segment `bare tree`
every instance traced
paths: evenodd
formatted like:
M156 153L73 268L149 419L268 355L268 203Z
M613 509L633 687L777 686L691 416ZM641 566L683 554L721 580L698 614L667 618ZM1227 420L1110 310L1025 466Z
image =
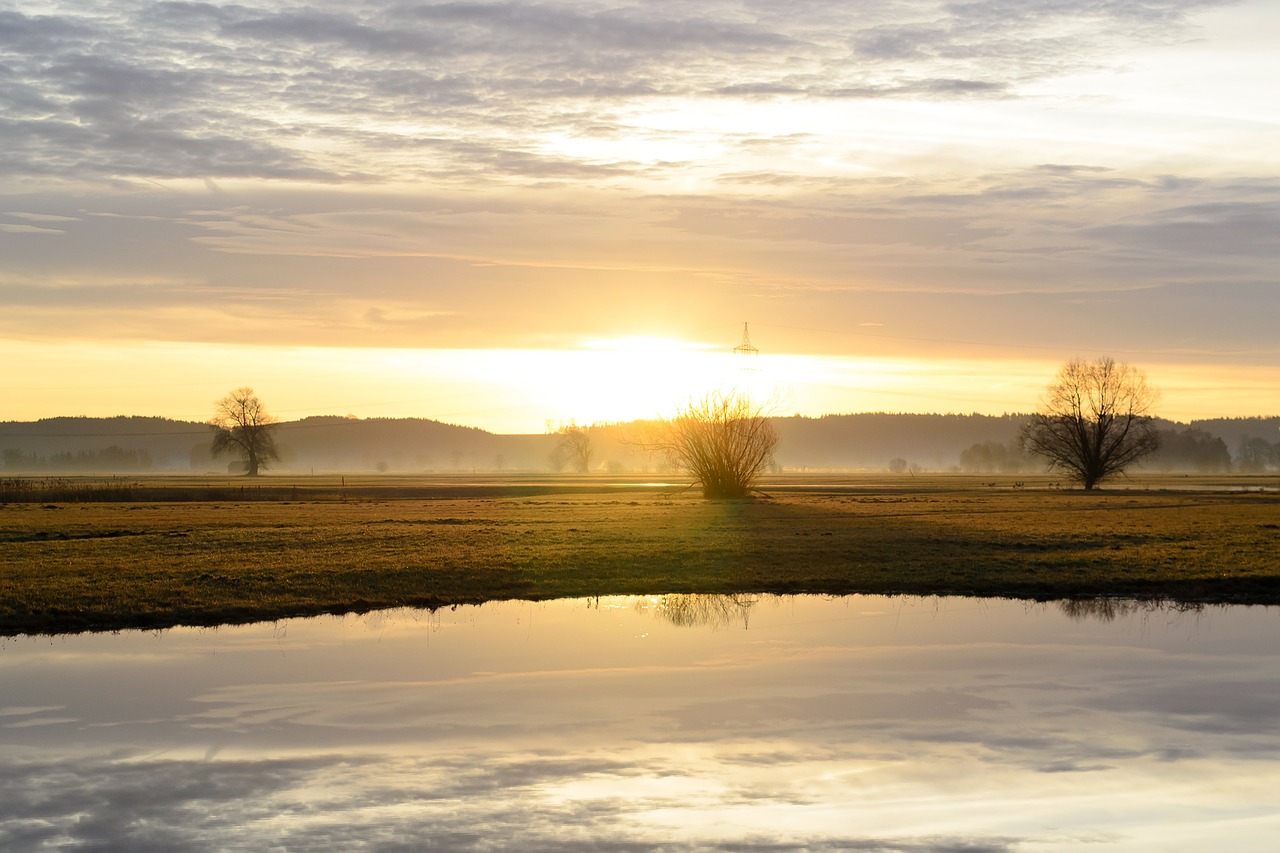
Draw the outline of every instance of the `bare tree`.
M691 473L701 485L706 498L739 498L748 495L771 462L778 438L773 425L761 407L739 392L713 392L681 409L674 417L660 421L653 439L645 444L647 450L664 456L675 465Z
M1143 372L1109 357L1091 361L1074 359L1065 364L1047 390L1041 409L1023 428L1019 441L1024 451L1046 457L1051 468L1059 469L1089 491L1106 478L1118 474L1159 448L1159 439L1151 411L1159 394L1147 384Z
M559 429L557 434L561 437L556 452L579 473L585 473L589 472L594 449L591 437L586 429L572 423Z
M234 390L215 404L215 414L209 422L214 431L212 451L215 456L229 450L238 451L244 458L247 476L255 476L273 460L278 458L273 432L277 420L267 413L263 404L254 394L251 388L243 387Z

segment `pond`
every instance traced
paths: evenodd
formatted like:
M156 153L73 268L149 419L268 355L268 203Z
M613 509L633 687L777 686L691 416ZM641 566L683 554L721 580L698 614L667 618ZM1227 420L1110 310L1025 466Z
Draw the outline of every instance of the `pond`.
M660 596L501 603L428 612L407 610L223 628L9 639L0 644L0 849L333 849L1042 851L1091 845L1111 850L1275 850L1280 828L1280 610L1258 607L1166 610L1130 603L1071 605L961 598Z

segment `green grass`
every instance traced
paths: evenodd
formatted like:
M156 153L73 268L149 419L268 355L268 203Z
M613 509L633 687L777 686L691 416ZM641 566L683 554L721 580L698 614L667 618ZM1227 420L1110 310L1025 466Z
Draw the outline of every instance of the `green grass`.
M927 480L845 478L797 483L794 477L767 484L765 496L753 500L710 503L693 492L638 486L605 486L586 479L537 483L506 479L477 484L372 480L321 488L309 481L266 481L276 498L201 500L215 484L149 482L138 485L129 502L21 502L0 504L0 634L217 624L408 605L432 607L497 599L669 593L895 593L984 595L1040 599L1121 596L1179 601L1280 603L1280 500L1274 480L1151 480L1152 488L1112 489L1094 493L1047 488L1048 481L1026 479L1028 488L1012 488L1008 478L939 477ZM1223 485L1253 489L1247 492L1209 490ZM1175 482L1191 490L1160 490Z

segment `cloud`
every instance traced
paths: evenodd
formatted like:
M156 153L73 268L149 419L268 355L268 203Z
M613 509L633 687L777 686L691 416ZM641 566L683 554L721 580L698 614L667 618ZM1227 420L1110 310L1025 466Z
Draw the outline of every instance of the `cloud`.
M13 205L45 219L0 217L6 268L0 276L0 324L7 333L28 336L36 330L135 338L327 345L506 346L599 336L645 317L668 324L677 307L693 331L726 311L790 325L829 327L833 317L882 324L887 335L1109 350L1237 351L1275 348L1267 323L1277 291L1268 275L1279 253L1277 190L1272 181L1139 179L1107 168L1076 164L1049 165L927 184L910 179L794 179L770 184L786 191L745 196L737 193L641 195L605 187L579 192L466 192L446 186L412 195L378 190L245 190L24 196ZM744 148L769 150L757 137L743 136ZM841 345L808 337L788 345ZM61 235L13 232L56 227Z
M67 222L78 221L81 217L72 216L11 211L0 215L32 221L41 222Z
M1156 210L1121 221L1089 229L1087 233L1122 245L1204 261L1211 259L1233 261L1245 258L1280 260L1280 187L1269 201L1246 200L1213 202L1175 206Z
M48 4L45 14L0 13L0 41L7 61L0 65L0 141L7 152L0 175L95 180L115 178L256 178L305 181L417 180L461 173L503 180L590 180L644 169L640 164L557 159L536 150L543 132L626 137L630 112L658 98L813 99L998 99L1018 97L1024 84L1088 67L1108 67L1125 47L1184 35L1189 13L1215 4L1204 2L1093 3L1077 0L1031 3L985 2L803 3L780 10L770 5L707 1L678 7L641 2L618 5L589 2L361 4L326 2L285 9L183 2L110 4L64 0Z
M1245 684L1227 677L1213 678L1205 677L1196 689L1174 689L1165 683L1144 679L1129 690L1112 692L1098 699L1097 705L1107 710L1129 713L1149 713L1156 708L1164 725L1189 733L1204 735L1239 735L1247 739L1257 731L1274 730L1280 723L1280 688L1265 679ZM1251 742L1237 748L1254 759L1263 761L1274 751ZM1175 760L1182 757L1176 754L1171 757Z
M645 827L643 817L650 809L682 805L674 800L612 796L562 799L541 796L543 790L579 780L608 780L637 771L596 761L564 761L525 757L478 765L462 753L428 757L374 755L196 761L147 759L123 755L115 760L87 759L74 763L6 763L0 785L0 802L6 804L6 818L0 820L0 844L7 849L35 849L47 845L150 851L192 851L220 847L284 846L291 849L468 850L491 849L493 839L519 839L522 850L638 853L670 849L671 840L658 828ZM719 842L706 838L697 846L705 850L859 850L883 853L998 853L1016 848L1014 839L953 836L890 838L738 832Z
M0 222L0 232L19 234L41 234L45 235L66 233L58 229L44 228L30 225L6 223Z
M0 214L0 324L5 334L355 346L551 346L650 327L692 336L725 316L770 317L794 327L880 323L887 336L1144 350L1272 349L1260 327L1272 312L1280 220L1275 180L1212 164L1231 145L1166 130L1147 110L1127 114L1113 147L1112 76L1088 75L1121 70L1139 53L1199 36L1194 16L1218 2L1056 0L792 2L488 2L244 4L54 0L36 11L0 11L0 180L16 213ZM783 345L840 347L797 334ZM1177 306L1204 308L1195 318L1173 313Z

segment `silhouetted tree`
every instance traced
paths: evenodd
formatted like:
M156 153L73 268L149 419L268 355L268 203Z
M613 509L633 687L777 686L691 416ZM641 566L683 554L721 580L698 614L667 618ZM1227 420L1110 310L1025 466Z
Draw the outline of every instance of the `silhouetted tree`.
M974 444L959 454L959 466L962 471L971 473L994 472L1015 473L1022 470L1026 462L1025 458L1016 447L1011 448L1001 442L988 440Z
M1179 470L1192 470L1209 473L1225 472L1231 470L1232 458L1224 440L1205 431L1193 428L1184 430L1166 429L1159 431L1160 448L1150 459L1150 463L1162 471Z
M558 431L560 440L557 446L557 451L567 464L571 465L577 473L586 473L590 471L591 460L594 452L592 438L586 429L571 423L566 426L562 426Z
M1243 436L1239 442L1236 457L1236 461L1239 471L1243 473L1263 473L1273 466L1280 463L1280 446L1274 445L1262 438L1251 436Z
M273 432L276 422L250 388L243 387L233 391L216 403L214 416L209 422L214 431L212 450L214 457L228 450L238 451L244 458L247 476L255 476L273 460L278 458Z
M683 408L672 418L660 421L654 439L646 444L649 450L663 455L677 466L691 473L702 486L705 498L742 498L752 491L760 476L770 464L777 441L777 434L769 418L745 394L713 392Z
M1158 397L1157 392L1148 386L1144 375L1137 369L1108 357L1091 361L1073 359L1064 365L1046 392L1041 411L1031 416L1021 433L1020 442L1024 451L1045 457L1051 467L1061 470L1089 491L1104 479L1119 473L1159 448L1159 440L1151 410Z

